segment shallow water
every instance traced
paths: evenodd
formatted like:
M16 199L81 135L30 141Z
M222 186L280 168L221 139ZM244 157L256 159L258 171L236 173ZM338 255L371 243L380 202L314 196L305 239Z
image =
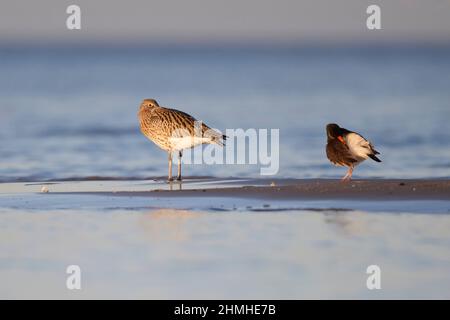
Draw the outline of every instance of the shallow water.
M280 128L280 169L278 177L310 178L343 176L344 170L329 165L324 153L324 124L334 122L360 132L374 143L381 153L383 163L367 162L356 170L355 177L450 177L450 69L450 48L379 47L365 48L358 47L250 48L173 47L161 48L10 48L0 47L0 181L24 181L94 176L128 177L152 177L166 175L166 155L149 142L139 133L136 115L140 100L149 97L156 98L164 105L183 109L217 128ZM190 165L185 168L186 175L255 177L259 175L259 166L228 165L224 166Z
M27 211L10 209L2 211L0 229L0 298L118 298L191 299L240 298L263 299L324 298L450 298L450 255L450 215L372 213L357 211L346 212L322 211L250 212L246 211L226 212L196 211L174 209L146 210L61 210ZM65 286L67 265L80 265L82 290L68 291ZM367 290L366 285L366 268L373 263L381 267L381 290Z
M157 192L144 194L144 190L167 189L167 185L158 181L71 181L55 183L0 183L0 298L49 298L70 299L93 298L223 299L371 298L450 298L450 233L450 200L393 200L389 201L339 200L278 200L225 197L159 197ZM209 180L197 179L184 184L184 189L201 188L233 187L245 184L246 180ZM81 291L71 291L66 288L66 267L77 264L81 269ZM370 264L381 267L381 290L368 290L366 269ZM140 196L115 195L114 191L140 191ZM46 186L50 193L40 193L41 186Z

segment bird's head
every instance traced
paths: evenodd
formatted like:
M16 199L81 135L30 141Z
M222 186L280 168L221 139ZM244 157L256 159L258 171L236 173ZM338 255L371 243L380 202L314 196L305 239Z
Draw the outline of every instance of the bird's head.
M337 124L331 123L326 126L326 130L328 139L336 139L340 136L342 136L342 130Z
M141 110L145 108L150 108L159 107L159 105L155 99L144 99L141 104L140 107Z

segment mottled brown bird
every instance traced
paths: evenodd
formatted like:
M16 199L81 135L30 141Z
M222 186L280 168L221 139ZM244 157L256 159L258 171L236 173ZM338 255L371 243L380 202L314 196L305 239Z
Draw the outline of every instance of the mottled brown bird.
M141 132L149 139L162 149L168 152L169 171L167 180L172 181L172 152L178 152L178 171L177 180L181 180L181 165L182 151L202 144L216 144L222 146L224 145L225 136L207 126L190 115L178 110L162 107L153 99L144 99L140 106L138 116L140 123Z
M377 162L381 162L381 160L375 156L380 153L375 150L372 144L362 136L359 134L340 127L336 124L329 124L326 126L327 138L326 153L329 160L334 164L338 166L344 166L348 167L348 171L342 180L344 181L351 180L352 174L355 166L366 160L369 157Z

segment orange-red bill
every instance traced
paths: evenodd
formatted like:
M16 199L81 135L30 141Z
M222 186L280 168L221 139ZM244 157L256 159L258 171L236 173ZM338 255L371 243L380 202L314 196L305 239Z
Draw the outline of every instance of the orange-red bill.
M337 137L339 141L341 141L343 144L347 144L346 143L343 137L341 136L339 136Z

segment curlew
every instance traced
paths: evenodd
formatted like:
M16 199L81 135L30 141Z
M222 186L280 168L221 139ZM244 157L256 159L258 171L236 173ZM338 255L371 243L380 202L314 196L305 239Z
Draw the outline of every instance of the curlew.
M376 155L380 153L375 150L371 143L359 134L340 127L336 124L329 124L326 126L327 138L326 153L329 161L338 166L344 166L348 167L348 173L341 179L344 181L351 180L352 174L355 167L357 165L369 158L377 162L382 162Z
M226 136L212 129L188 114L178 110L162 107L153 99L144 99L140 106L138 115L141 132L149 139L162 149L168 152L168 162L169 168L168 181L173 181L172 174L172 152L178 152L178 169L177 180L181 181L181 160L184 149L192 148L198 145L205 144L215 144L223 146Z

